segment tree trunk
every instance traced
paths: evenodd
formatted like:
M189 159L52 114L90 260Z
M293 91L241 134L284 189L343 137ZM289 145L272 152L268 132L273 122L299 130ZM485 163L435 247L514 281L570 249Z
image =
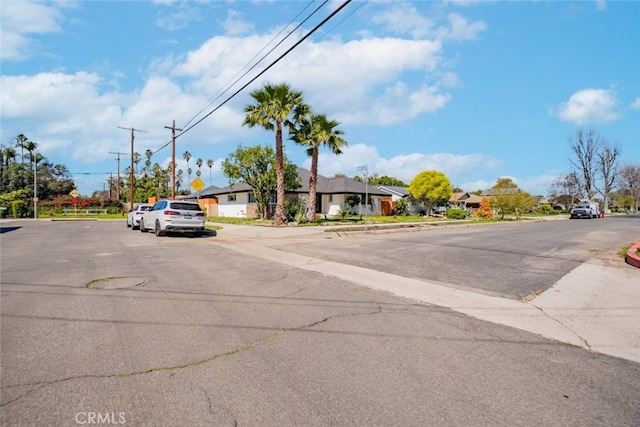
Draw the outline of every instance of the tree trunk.
M316 208L316 195L318 160L318 153L319 149L317 144L313 146L311 168L309 182L309 190L307 204L306 217L307 221L311 222L315 220Z
M285 190L284 185L285 181L284 176L284 158L283 151L282 128L282 123L277 121L276 126L276 166L277 188L276 196L277 200L276 209L273 220L273 225L281 226L286 224L285 201Z

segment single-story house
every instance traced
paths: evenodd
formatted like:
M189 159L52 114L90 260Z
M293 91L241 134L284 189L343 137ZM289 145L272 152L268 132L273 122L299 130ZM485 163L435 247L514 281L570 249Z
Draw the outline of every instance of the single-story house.
M364 203L366 193L369 199L366 206L362 203L353 209L353 214L380 214L382 202L391 199L390 195L374 186L366 186L361 182L344 176L328 178L318 174L316 189L316 212L321 215L332 216L338 216L341 211L351 209L344 200L349 194L357 194ZM258 216L257 204L251 187L242 181L223 188L213 187L205 188L198 194L194 193L184 197L191 199L199 198L202 205L207 199L216 199L218 203L211 203L207 215L212 216L239 217L254 218ZM301 187L295 190L287 191L286 197L293 200L305 201L309 190L309 170L297 167L297 172L300 179ZM271 207L275 206L275 194L270 203Z
M391 196L391 201L394 203L403 198L407 200L408 204L408 210L410 214L416 214L424 211L425 207L420 204L415 202L415 201L410 195L407 187L384 185L382 185L377 187L379 190L388 194Z

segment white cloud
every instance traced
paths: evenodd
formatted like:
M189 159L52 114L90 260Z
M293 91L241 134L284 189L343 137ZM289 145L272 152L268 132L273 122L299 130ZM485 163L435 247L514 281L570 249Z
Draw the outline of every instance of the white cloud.
M443 38L455 40L473 40L477 38L478 34L486 29L487 25L482 21L478 21L469 23L465 17L457 13L451 13L448 17L450 25L450 29L441 30Z
M443 172L456 185L474 175L480 170L494 169L502 165L502 161L483 154L467 154L463 155L448 153L414 153L397 155L388 159L380 156L376 147L360 143L351 145L343 150L343 154L338 156L326 153L321 153L319 159L319 173L325 176L332 176L337 173L342 173L348 176L360 175L356 168L362 165L368 165L369 174L374 174L391 176L401 180L408 184L417 174L425 170L437 170ZM307 169L310 165L308 158L303 165Z
M640 97L637 97L634 102L631 104L631 108L633 109L640 110Z
M557 109L557 115L561 120L579 125L590 124L603 124L615 121L620 117L616 110L618 102L615 96L611 90L599 89L584 89L573 94L567 102L559 105ZM555 113L555 109L551 109L551 115Z
M414 39L429 38L436 40L472 40L476 38L478 34L486 29L487 25L482 21L470 22L462 15L458 13L452 13L448 15L448 25L435 28L435 21L431 18L425 17L412 5L408 3L400 3L385 11L374 14L372 18L373 22L386 25L387 29L398 34L410 34Z
M243 34L253 30L254 26L250 23L242 19L242 15L240 12L233 10L229 10L226 19L222 23L222 25L225 30L227 34L233 36Z
M434 21L421 15L415 7L408 3L399 3L390 9L383 12L375 13L371 18L374 23L382 24L386 24L388 29L399 34L410 34L415 38L420 38L426 36L431 32L434 25Z
M2 5L0 36L0 59L5 60L24 60L38 51L34 43L33 35L40 35L50 33L62 32L61 25L63 17L59 7L65 7L65 3L56 3L50 6L41 2L19 1L3 1Z
M331 111L333 117L343 123L361 123L374 121L383 125L387 125L409 120L426 112L434 112L444 107L451 95L442 92L440 85L449 86L458 80L453 72L440 72L441 43L425 40L409 40L397 38L372 38L345 42L335 39L321 42L304 44L301 51L277 65L249 88L258 86L277 77L277 81L285 81L304 93L306 102L320 112ZM230 82L255 54L257 47L263 47L273 38L272 34L244 38L224 36L211 38L197 50L189 52L173 69L174 76L185 76L193 79L189 90L213 97ZM424 80L440 80L435 84L418 83L411 86L403 79L408 73ZM283 51L283 45L264 64L269 62ZM249 75L255 75L266 65L262 65Z

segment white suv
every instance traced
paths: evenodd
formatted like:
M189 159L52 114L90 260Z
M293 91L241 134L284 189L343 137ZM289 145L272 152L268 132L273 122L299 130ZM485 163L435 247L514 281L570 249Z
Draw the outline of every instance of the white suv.
M195 236L201 236L205 228L205 215L198 203L189 201L169 200L160 200L153 205L152 209L144 214L140 220L140 232L146 232L153 229L156 236L164 235L170 232L189 233Z

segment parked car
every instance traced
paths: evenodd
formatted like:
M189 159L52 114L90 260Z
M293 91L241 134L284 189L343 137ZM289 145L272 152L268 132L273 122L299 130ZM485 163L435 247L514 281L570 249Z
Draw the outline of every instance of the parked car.
M152 229L157 237L171 232L182 233L190 233L195 236L201 236L205 228L205 215L197 202L174 200L160 200L153 205L152 209L145 213L140 220L139 228L141 232L146 232Z
M599 205L596 203L591 203L589 204L583 204L577 205L571 209L570 214L570 219L579 218L598 218L600 215Z
M139 204L135 206L133 210L129 211L127 218L127 227L134 230L139 228L140 220L142 216L146 212L150 210L153 206L152 204L142 203L144 204Z

